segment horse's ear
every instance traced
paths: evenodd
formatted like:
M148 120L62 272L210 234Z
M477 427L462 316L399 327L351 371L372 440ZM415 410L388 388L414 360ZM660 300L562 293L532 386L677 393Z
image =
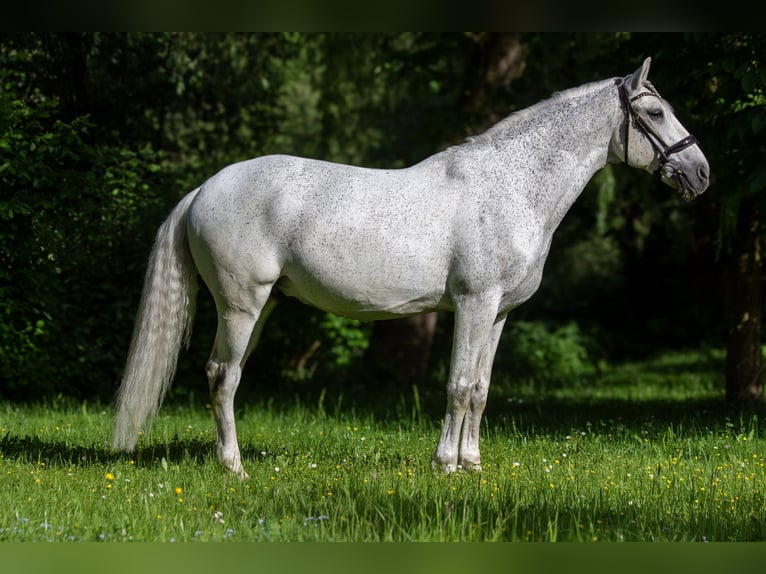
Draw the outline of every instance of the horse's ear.
M647 80L650 67L651 63L651 57L647 57L644 61L641 67L632 74L629 79L629 87L634 91L638 91Z

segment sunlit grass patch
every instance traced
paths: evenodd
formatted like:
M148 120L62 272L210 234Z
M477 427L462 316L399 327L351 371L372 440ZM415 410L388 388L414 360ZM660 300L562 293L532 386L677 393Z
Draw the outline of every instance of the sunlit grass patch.
M607 380L532 393L523 388L513 401L504 390L492 398L482 437L483 471L444 475L429 464L439 434L439 418L410 410L411 416L379 416L356 404L329 414L323 405L273 400L239 406L238 425L243 456L251 479L243 483L222 470L215 457L213 417L205 405L168 403L133 455L113 454L108 445L113 414L105 406L61 400L50 404L0 407L0 540L69 541L454 541L570 541L763 540L766 536L766 462L762 415L738 413L726 409L705 381L718 374L694 370L694 361L677 360L668 372L650 364L643 374L638 364L612 369ZM640 396L641 378L653 372L645 398Z

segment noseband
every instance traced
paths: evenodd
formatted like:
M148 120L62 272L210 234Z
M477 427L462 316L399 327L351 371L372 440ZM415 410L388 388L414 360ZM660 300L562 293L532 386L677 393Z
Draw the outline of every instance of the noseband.
M625 129L624 162L628 163L629 136L631 124L640 129L649 140L659 155L659 167L654 173L672 180L674 176L682 177L684 175L677 162L670 162L670 156L690 146L698 143L695 137L690 134L677 142L667 146L662 138L634 111L631 105L634 101L646 96L652 96L660 98L659 94L654 91L648 90L629 98L622 78L618 78L615 82L618 88L621 102L625 110Z

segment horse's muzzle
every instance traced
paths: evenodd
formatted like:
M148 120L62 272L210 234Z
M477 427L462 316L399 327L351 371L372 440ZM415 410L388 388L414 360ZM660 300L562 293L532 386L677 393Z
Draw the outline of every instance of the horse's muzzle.
M689 175L681 166L680 162L675 159L670 159L661 166L660 171L660 176L663 182L668 185L679 191L685 200L691 200L702 194L707 188L709 184L709 168L706 162L701 162L693 172Z

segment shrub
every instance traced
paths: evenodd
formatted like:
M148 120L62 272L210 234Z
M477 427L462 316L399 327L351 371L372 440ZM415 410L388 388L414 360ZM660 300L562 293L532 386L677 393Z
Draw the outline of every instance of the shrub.
M557 326L551 326L541 321L518 321L507 324L496 360L497 370L501 370L512 380L548 384L562 383L592 375L596 372L597 365L594 360L593 341L581 331L577 323L571 322Z

